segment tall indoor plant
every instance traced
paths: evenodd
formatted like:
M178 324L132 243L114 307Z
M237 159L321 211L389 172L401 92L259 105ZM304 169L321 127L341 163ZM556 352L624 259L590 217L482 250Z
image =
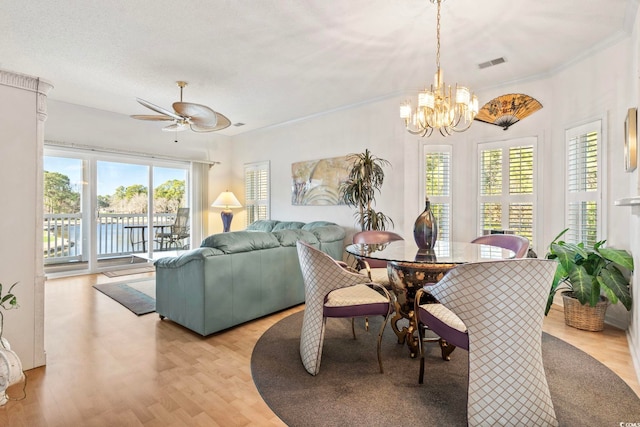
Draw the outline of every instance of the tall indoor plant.
M366 148L364 153L355 153L347 155L347 160L352 163L347 181L342 184L340 188L340 192L342 199L346 205L359 208L354 214L360 226L362 231L369 230L385 230L389 224L393 225L392 219L381 212L376 212L373 207L375 204L375 193L380 191L382 185L384 180L384 172L383 167L390 166L390 162L375 156Z
M568 317L568 307L566 298L575 299L583 309L592 311L599 305L603 307L599 314L604 318L604 312L608 303L607 299L615 305L619 300L627 310L631 310L632 302L629 286L629 277L634 268L633 259L627 251L623 250L604 247L606 240L598 241L592 246L582 243L574 244L559 240L569 229L565 229L551 242L547 259L558 259L558 266L552 283L545 313L547 315L557 291L563 291L563 298L565 302L565 320L568 325L575 326ZM597 330L601 329L590 329L586 327L579 327L580 329Z

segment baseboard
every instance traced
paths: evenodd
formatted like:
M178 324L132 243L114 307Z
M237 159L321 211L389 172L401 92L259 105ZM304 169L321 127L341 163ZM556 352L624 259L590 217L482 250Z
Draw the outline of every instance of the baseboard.
M637 380L640 382L640 375L639 377L640 369L640 361L638 351L638 346L634 342L633 338L628 329L627 328L626 334L629 350Z

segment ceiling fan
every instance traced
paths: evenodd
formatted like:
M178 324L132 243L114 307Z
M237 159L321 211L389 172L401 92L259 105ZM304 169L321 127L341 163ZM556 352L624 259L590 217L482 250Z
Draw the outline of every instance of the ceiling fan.
M221 130L228 127L232 124L229 119L221 114L204 105L186 102L182 102L182 92L187 83L183 81L176 81L177 85L180 89L180 101L172 104L173 111L168 110L136 97L137 102L146 107L160 114L161 115L130 115L131 118L142 120L157 121L173 121L173 123L162 128L163 131L182 131L188 128L195 132L209 132Z

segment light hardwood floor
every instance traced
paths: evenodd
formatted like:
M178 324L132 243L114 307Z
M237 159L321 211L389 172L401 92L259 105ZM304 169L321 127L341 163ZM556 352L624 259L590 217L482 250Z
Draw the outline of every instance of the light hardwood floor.
M304 308L299 306L212 336L204 338L168 321L160 321L155 313L138 317L91 287L96 283L129 281L149 276L144 274L110 279L101 274L51 280L46 282L45 344L47 352L47 366L27 371L26 398L0 406L0 426L248 426L280 426L284 425L262 400L251 379L250 360L253 347L264 331L279 320ZM640 395L640 390L629 353L625 332L608 326L602 333L584 332L565 326L561 310L552 310L544 325L545 331L570 343L595 357L619 375ZM20 397L23 388L14 386L9 389L11 397Z

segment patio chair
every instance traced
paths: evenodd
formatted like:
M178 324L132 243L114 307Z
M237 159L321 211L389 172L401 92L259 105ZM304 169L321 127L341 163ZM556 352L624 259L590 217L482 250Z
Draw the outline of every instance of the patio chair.
M500 248L512 250L515 254L515 258L523 258L527 256L529 245L529 240L525 237L513 234L491 234L477 237L471 242L474 243L500 247Z
M326 322L328 317L343 318L352 318L352 335L356 339L353 318L379 315L384 316L377 338L377 355L380 372L384 373L381 357L381 348L382 336L392 310L391 296L384 287L371 282L367 276L349 270L323 252L302 241L297 241L297 250L305 288L305 307L300 342L300 353L303 364L308 373L315 376L319 373Z
M438 303L420 304L421 290L416 295L415 313L418 321L440 337L443 359L448 360L446 346L457 346L466 349L469 355L467 417L469 426L500 425L558 425L543 367L541 341L544 312L549 290L557 265L555 261L535 258L525 258L464 264L448 272L442 280L427 289ZM419 383L423 384L425 359L424 327L419 327L420 341L420 366ZM447 369L444 365L437 369Z
M178 208L175 220L168 232L160 231L155 234L156 242L160 242L160 250L168 249L174 247L177 249L188 249L188 243L184 244L184 239L190 238L189 229L189 208Z

